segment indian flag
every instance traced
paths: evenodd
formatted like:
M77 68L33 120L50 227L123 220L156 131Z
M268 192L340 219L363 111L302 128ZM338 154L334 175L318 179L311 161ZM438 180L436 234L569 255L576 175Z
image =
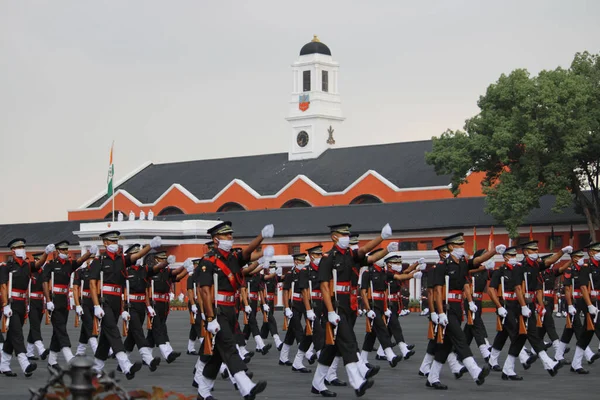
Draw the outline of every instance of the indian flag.
M108 172L107 183L108 187L107 188L107 194L110 198L113 194L113 182L114 172L113 155L114 141L112 145L111 144L110 156Z

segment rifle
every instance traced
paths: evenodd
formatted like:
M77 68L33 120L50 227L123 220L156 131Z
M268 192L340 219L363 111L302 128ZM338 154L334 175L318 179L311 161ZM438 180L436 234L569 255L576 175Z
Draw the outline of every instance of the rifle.
M567 311L567 315L565 328L568 329L573 329L573 326L574 316L570 316L572 315L568 312ZM571 297L573 301L574 282L574 278L572 278L571 293ZM565 301L566 299L566 285L565 287Z
M130 291L129 280L126 280L126 285L124 297L125 297L126 306L128 313L130 309L130 297L129 299ZM122 336L127 338L128 332L129 320L123 320Z
M194 281L193 286L193 290L194 294L192 299L190 299L190 304L192 305L196 304L196 284ZM190 307L189 313L190 315L190 325L195 325L196 319L195 315L194 314L191 309L191 305Z
M154 290L154 279L151 279L150 305L151 304L153 309L155 310ZM148 314L147 323L147 328L148 330L152 330L153 320L154 317L149 315Z
M335 333L331 323L327 320L325 328L325 345L335 345ZM330 290L334 290L333 291L335 298L334 311L337 307L337 293L336 289L337 281L337 270L333 269L332 272L333 279L330 282ZM336 329L337 332L337 326Z
M519 335L525 335L527 334L527 330L526 323L524 317L521 312L521 314L519 318ZM526 299L527 291L527 274L529 273L524 273L525 277L524 281L521 286L523 291L524 291L524 295L526 304L527 304L527 297Z
M467 312L467 325L473 325L473 313L469 308ZM472 284L470 285L469 286L471 292L471 296L473 296L475 283L475 278L473 275L472 280Z
M592 275L590 272L589 277L591 285L591 290L594 291L595 291L594 285L592 277ZM598 311L595 316L593 321L594 325L597 323L598 317ZM590 300L592 300L591 297L591 293L590 296ZM596 305L597 303L597 298L596 300Z
M244 325L248 325L248 314L247 314L244 309L243 316L243 321ZM250 303L250 297L249 299L250 293L250 282L248 282L247 292L246 299L248 303L249 305Z
M51 277L49 295L51 300L53 299L53 295L54 277L54 271L51 272ZM45 324L46 325L50 325L51 321L51 313L50 311L46 309Z
M367 298L370 302L370 309L374 311L373 290L373 286L372 281L370 281L370 285L368 291ZM366 333L371 333L373 328L373 323L367 315L367 318L365 318L366 322Z
M541 328L539 327L543 327L543 322L541 314L541 311L539 307L536 307L536 327ZM542 298L544 297L543 293L544 293L545 286L545 282L543 281L542 284ZM540 304L540 307L545 307L545 305L543 301L541 306ZM543 280L543 276L542 279Z
M504 318L503 319L498 315L497 314L496 329L499 333L503 330ZM502 276L501 279L500 287L501 293L501 297L503 301L503 305L505 304L504 293L504 276Z
M29 314L30 303L31 285L31 278L28 283L28 286L26 298L26 312L24 318L24 324L26 323L29 316L28 314Z
M79 290L78 294L80 298L80 307L83 301L83 293L84 281L83 278L80 282ZM80 326L80 318L78 314L76 312L75 319L75 326L76 328Z
M446 311L448 310L448 306L449 286L449 276L445 274L445 286L444 290L445 298ZM444 326L441 330L439 325L438 323L437 333L437 337L436 342L441 345L444 341L445 335L445 328Z
M313 322L306 318L305 324L306 322L305 335L308 336L313 336ZM309 304L311 308L312 310L313 308L312 297L311 292L312 294L312 282L309 276Z
M213 353L214 341L214 337L206 328L205 333L203 347L203 355L212 355ZM218 292L218 276L216 272L213 276L213 285L214 293L213 291L214 302L215 308L214 317L215 319L218 312L218 298L217 300Z
M91 333L95 336L99 334L99 327L101 323L101 319L96 317L94 314L93 323L93 333ZM103 292L102 288L103 284L103 271L100 271L100 286L98 290L100 297L100 305L102 305L103 301ZM91 291L91 286L90 289Z
M268 293L266 289L267 288L263 288L263 307L264 305L264 304L268 304L268 299L267 301ZM263 323L267 323L268 321L268 313L263 309Z
M7 295L8 301L8 305L12 305L12 290L13 272L9 272L8 285L8 291ZM3 313L2 318L2 323L1 332L3 333L7 333L9 326L10 322L10 318L5 316Z

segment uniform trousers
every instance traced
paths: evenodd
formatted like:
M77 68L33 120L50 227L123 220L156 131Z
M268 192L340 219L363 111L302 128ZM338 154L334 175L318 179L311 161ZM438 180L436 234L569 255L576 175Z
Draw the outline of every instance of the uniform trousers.
M588 307L585 302L583 298L578 298L580 299L576 299L576 304L577 312L574 317L575 321L582 317L583 324L582 330L580 336L577 341L577 347L584 349L588 346L592 339L594 335L594 330L587 330L586 323L587 316L589 315L588 311ZM593 321L594 317L590 315Z
M405 341L402 330L398 315L400 308L397 301L395 301L391 303L390 302L389 307L392 312L392 314L389 320L388 327L390 333L394 338L397 344Z
M356 313L349 308L340 307L337 311L340 318L337 328L332 326L335 337L335 345L324 345L319 357L318 362L323 365L330 366L337 354L341 356L345 365L351 363L359 362L357 354L358 348L356 337L353 330L352 321L352 313L356 317ZM357 320L354 317L354 322Z
M14 299L12 302L11 307L13 313L10 319L9 326L3 350L6 354L15 354L26 353L26 350L24 342L23 329L24 319L26 312L26 304L24 300L18 300Z
M261 327L261 336L264 340L268 337L269 333L273 336L278 334L278 330L276 321L274 315L275 306L274 301L271 300L267 302L269 307L268 321L263 323Z
M578 342L581 335L583 328L583 326L580 319L574 317L567 313L567 318L571 318L572 324L572 328L566 328L566 324L561 335L560 341L564 343L570 343L571 340L574 334Z
M364 351L372 352L374 345L376 337L384 349L392 347L392 344L387 325L384 319L384 315L381 309L377 306L372 309L375 313L375 318L371 320L371 332L366 333L363 344L362 349Z
M165 301L155 301L155 305L154 308L157 315L153 318L152 325L152 329L148 330L146 339L150 347L155 347L164 344L166 344L169 340L166 322L169 311L169 302Z
M214 342L213 355L208 359L203 371L203 376L211 380L215 380L219 372L221 364L224 363L232 376L239 372L247 369L246 365L240 357L236 348L236 342L234 336L234 331L237 320L237 314L233 306L219 306L216 312L217 321L220 325L220 329L214 337Z
M552 342L559 339L556 329L553 315L554 303L554 296L550 297L544 297L546 314L543 316L542 327L538 327L538 332L541 339L543 340L544 336L547 334Z
M202 320L201 315L198 311L198 313L194 315L194 323L190 325L189 340L194 341L201 338L201 326ZM188 308L190 308L189 312L191 313L191 306Z
M120 295L104 295L102 302L102 307L105 314L101 321L99 338L98 343L98 347L94 357L104 362L108 357L109 351L112 347L114 354L124 351L124 347L121 338L121 333L118 326L118 319L121 312L121 299Z
M454 303L450 302L446 313L448 320L448 324L445 328L444 342L437 347L435 356L435 360L443 364L446 360L450 352L454 349L458 356L459 360L462 360L469 357L472 357L472 353L467 343L463 330L461 329L462 317L462 307L460 303ZM444 329L441 325L438 329Z
M518 357L521 350L527 340L527 335L519 335L519 316L521 315L519 302L510 300L512 301L506 301L505 308L507 311L507 315L504 319L503 330L497 333L492 346L495 350L501 350L510 336L511 344L507 353L512 356Z
M29 331L27 339L27 342L31 344L35 343L37 341L42 341L41 328L41 324L43 317L43 312L44 308L43 304L43 300L39 299L30 300L30 306L28 320L29 318Z
M249 305L252 310L248 317L248 324L244 327L244 331L243 331L245 339L248 340L250 336L250 333L253 337L259 335L260 335L260 330L258 327L257 318L257 314L258 300L250 300Z
M473 315L473 325L465 324L464 331L468 346L471 344L474 338L477 346L480 346L486 344L485 340L487 337L487 332L484 324L482 318L482 304L481 300L473 300L478 308L476 312Z
M83 314L81 316L81 325L80 330L79 343L88 343L89 339L98 335L93 335L94 313L93 301L89 298L83 298L83 300L80 304L83 310Z
M129 307L130 318L127 337L124 342L124 347L127 352L131 352L136 344L139 349L149 346L148 342L144 335L143 326L146 316L147 311L145 302L131 302Z
M69 314L69 309L65 306L57 306L52 312L51 320L53 331L50 343L49 350L55 352L59 352L62 348L66 347L70 348L71 344L69 336L67 330L67 325Z
M313 338L305 336L305 330L303 327L301 322L304 316L304 312L301 311L295 307L292 307L293 315L288 324L288 330L284 339L283 343L287 345L293 346L294 340L298 343L298 347L299 351L306 352L310 346Z

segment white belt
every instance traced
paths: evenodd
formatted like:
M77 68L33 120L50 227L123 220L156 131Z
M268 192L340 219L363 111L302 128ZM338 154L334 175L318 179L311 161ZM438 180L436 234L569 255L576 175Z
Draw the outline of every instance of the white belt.
M231 295L232 296L228 296L220 294L216 294L214 298L218 301L216 302L229 302L231 303L235 301L235 296Z

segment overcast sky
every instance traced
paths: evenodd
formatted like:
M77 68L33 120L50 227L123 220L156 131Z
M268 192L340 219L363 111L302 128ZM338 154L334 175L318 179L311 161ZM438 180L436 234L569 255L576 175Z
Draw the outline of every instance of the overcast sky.
M568 67L576 51L600 52L600 1L374 1L169 1L2 1L0 5L0 140L3 185L0 191L0 223L65 220L69 209L75 209L105 188L110 143L115 140L115 175L117 180L147 161L156 163L287 151L290 128L285 119L292 86L290 64L295 61L302 46L315 34L330 47L334 59L341 64L339 85L346 122L335 132L338 147L428 139L448 129L462 128L465 119L477 113L476 100L499 75L523 67L534 73L559 66Z

